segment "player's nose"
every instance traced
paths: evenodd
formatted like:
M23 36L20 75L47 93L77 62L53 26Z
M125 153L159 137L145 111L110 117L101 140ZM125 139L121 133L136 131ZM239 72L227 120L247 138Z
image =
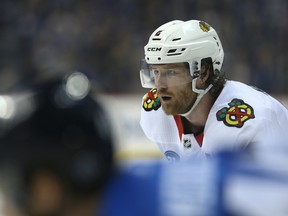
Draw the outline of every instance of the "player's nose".
M157 89L166 88L168 87L167 78L165 75L159 75L155 80L155 85Z

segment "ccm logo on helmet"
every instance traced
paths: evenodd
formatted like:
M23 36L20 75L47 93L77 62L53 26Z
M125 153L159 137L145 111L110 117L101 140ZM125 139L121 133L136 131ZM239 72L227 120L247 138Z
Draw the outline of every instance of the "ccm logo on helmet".
M149 47L148 46L147 51L161 51L162 48L160 47Z

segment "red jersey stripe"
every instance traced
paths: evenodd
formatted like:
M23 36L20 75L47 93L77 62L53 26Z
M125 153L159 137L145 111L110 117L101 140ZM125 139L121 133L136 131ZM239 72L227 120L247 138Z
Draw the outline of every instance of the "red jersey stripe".
M179 115L175 115L173 116L177 126L180 140L182 140L183 129L182 120L181 122L181 117Z

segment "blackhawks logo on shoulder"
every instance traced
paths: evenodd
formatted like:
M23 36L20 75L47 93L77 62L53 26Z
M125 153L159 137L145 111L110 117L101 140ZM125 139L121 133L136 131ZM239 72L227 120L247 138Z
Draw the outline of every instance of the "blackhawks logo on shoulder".
M208 32L211 28L211 26L207 23L203 21L200 21L199 23L199 27L203 30L201 31Z
M234 98L229 104L228 102L229 107L225 107L219 110L216 114L217 120L219 121L223 121L223 122L226 126L233 127L241 128L247 120L255 118L254 111L254 109L248 104L243 101L244 100Z
M158 97L157 90L158 89L154 88L152 89L144 96L143 100L143 104L142 106L145 111L157 110L161 107L161 103L159 98Z

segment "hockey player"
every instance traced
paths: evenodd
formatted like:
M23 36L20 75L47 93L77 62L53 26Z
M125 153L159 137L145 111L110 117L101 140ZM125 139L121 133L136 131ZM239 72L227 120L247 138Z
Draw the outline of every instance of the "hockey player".
M287 164L288 160L287 155L288 145L284 146L279 142L270 141L274 144L255 152L249 149L242 151L222 151L215 153L214 157L206 160L202 160L198 158L191 158L174 163L166 163L163 161L153 162L146 164L131 165L125 168L114 177L103 197L102 216L112 216L116 215L135 216L189 216L193 215L202 216L240 216L255 215L268 216L272 215L283 216L288 215L287 203L288 199L288 167L282 164Z
M37 216L70 216L77 215L88 216L92 215L96 209L97 199L108 180L113 169L113 148L111 128L109 124L109 119L92 92L92 87L87 77L83 73L75 72L65 76L42 81L31 86L0 95L0 126L1 130L0 143L0 193L1 201L0 214L8 216L22 215Z
M147 137L156 143L168 160L178 160L182 158L194 156L205 157L211 155L221 149L231 149L262 148L266 139L270 140L287 134L288 122L288 111L282 104L265 92L237 81L227 80L224 73L221 69L224 57L224 51L217 33L208 23L197 20L183 21L175 20L162 25L152 33L147 44L144 48L146 56L141 65L140 75L142 86L151 89L143 98L140 124Z

